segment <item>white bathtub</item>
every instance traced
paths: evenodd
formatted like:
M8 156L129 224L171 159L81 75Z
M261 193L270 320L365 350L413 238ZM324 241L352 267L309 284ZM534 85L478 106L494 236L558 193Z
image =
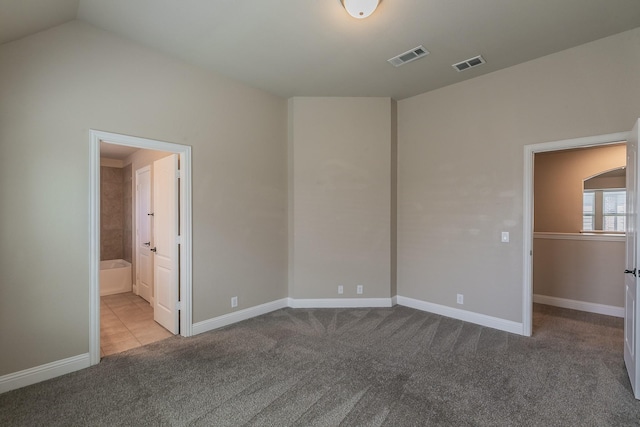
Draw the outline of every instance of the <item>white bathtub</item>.
M120 259L113 260L108 260L100 261L100 294L101 296L132 291L132 286L131 265L128 261Z

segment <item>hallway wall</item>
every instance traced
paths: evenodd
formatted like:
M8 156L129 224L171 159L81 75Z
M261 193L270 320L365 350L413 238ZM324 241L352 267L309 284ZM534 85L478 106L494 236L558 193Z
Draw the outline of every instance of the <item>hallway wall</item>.
M540 153L535 154L534 169L534 232L541 232L579 233L582 229L583 205L583 184L584 180L603 172L626 166L626 144L621 144L596 147Z

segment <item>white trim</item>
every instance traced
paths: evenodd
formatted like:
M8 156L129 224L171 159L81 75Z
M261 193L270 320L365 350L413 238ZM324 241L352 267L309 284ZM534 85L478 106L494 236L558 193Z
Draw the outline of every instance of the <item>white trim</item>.
M392 307L392 298L338 298L316 299L298 299L288 298L288 306L292 308L363 308L386 307Z
M524 149L530 149L534 153L538 153L555 151L559 151L567 149L595 147L605 145L617 144L626 142L630 134L629 130L624 132L620 132L594 136L576 138L526 145Z
M559 307L593 313L617 317L624 318L624 307L613 306L581 301L549 296L544 295L534 294L533 297L533 302L536 303Z
M99 274L100 240L99 232L100 216L100 141L114 144L179 154L181 173L180 187L181 194L180 213L183 244L180 245L180 274L182 311L180 318L180 335L187 337L193 335L192 312L192 178L191 147L184 145L94 130L90 130L90 186L89 205L90 265L90 307L89 348L90 364L94 365L100 362L100 321Z
M182 234L181 252L180 276L181 283L185 283L185 287L181 287L181 302L182 310L180 324L181 336L188 337L193 335L193 321L192 312L193 298L192 275L192 205L192 155L190 146L182 146L185 150L180 153L180 188L182 200L181 225Z
M523 280L522 303L522 315L523 335L528 336L532 336L532 273L533 235L533 185L534 153L530 146L525 146L524 155L523 213Z
M89 352L81 355L71 357L31 368L17 372L5 375L0 378L0 393L4 393L16 389L54 378L63 375L86 368L90 366L90 359Z
M90 159L89 232L90 281L89 304L89 347L90 365L94 365L100 363L100 306L99 283L100 243L100 139L90 131L91 142L90 145Z
M288 298L285 298L278 300L252 307L203 321L195 323L192 330L194 335L220 328L232 324L259 316L288 306Z
M593 233L595 234L587 233L564 233L542 232L534 232L534 239L557 240L565 240L588 241L622 242L626 242L626 238L624 234L607 234Z
M135 243L135 279L132 286L134 294L139 295L140 267L141 262L140 261L140 245L141 245L139 232L141 227L140 220L140 212L139 205L142 199L139 188L141 179L140 175L149 172L149 193L148 197L150 203L151 199L151 164L149 164L139 168L134 171L134 179L132 193L134 194L135 200L134 206L135 208L135 217L131 219L134 225L132 239ZM149 226L149 234L151 234L151 226ZM152 294L148 299L152 300Z
M525 335L524 332L523 324L503 319L446 306L415 299L401 296L397 296L397 300L399 305L456 319L507 332L521 335Z
M522 315L523 335L532 336L532 296L533 292L532 279L533 223L533 187L534 155L538 153L575 148L582 148L612 144L626 141L630 135L628 131L609 134L533 144L524 146L524 168L523 191L523 253Z
M396 295L391 298L391 302L392 306L395 306L399 303L397 302L398 296Z

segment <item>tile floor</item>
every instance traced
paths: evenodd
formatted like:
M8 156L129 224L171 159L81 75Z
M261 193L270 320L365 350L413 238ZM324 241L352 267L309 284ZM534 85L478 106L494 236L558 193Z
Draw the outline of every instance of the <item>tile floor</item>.
M100 314L101 327L100 332L101 357L121 352L133 348L138 347L170 337L172 334L153 320L153 309L149 303L140 297L130 292L101 297Z

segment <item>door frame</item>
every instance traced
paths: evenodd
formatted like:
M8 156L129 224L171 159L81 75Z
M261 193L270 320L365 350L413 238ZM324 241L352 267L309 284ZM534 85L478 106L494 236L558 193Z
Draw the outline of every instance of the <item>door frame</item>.
M95 130L89 130L90 138L90 198L89 215L90 255L89 348L90 366L100 363L100 305L99 282L100 242L100 142L152 150L164 151L178 154L180 163L180 199L179 203L180 215L179 261L180 297L180 335L186 337L192 336L193 332L192 307L192 159L190 146L131 136Z
M523 336L532 336L533 298L533 217L534 195L533 189L534 177L534 158L537 153L566 150L566 149L595 147L625 142L629 136L629 131L601 135L525 145L524 152L523 225L523 264L522 319Z
M151 194L151 165L149 164L134 171L135 178L134 181L134 188L133 193L135 196L135 209L136 213L135 218L135 227L134 231L135 239L135 248L136 258L135 269L134 292L136 295L140 295L139 279L140 265L139 258L140 260L140 239L139 235L140 223L140 211L139 207L140 199L139 189L140 177L141 173L149 172L149 195L148 193L149 203L152 199ZM151 295L149 303L153 305L153 298ZM152 234L151 228L149 225L149 238ZM150 203L149 208L152 207Z

